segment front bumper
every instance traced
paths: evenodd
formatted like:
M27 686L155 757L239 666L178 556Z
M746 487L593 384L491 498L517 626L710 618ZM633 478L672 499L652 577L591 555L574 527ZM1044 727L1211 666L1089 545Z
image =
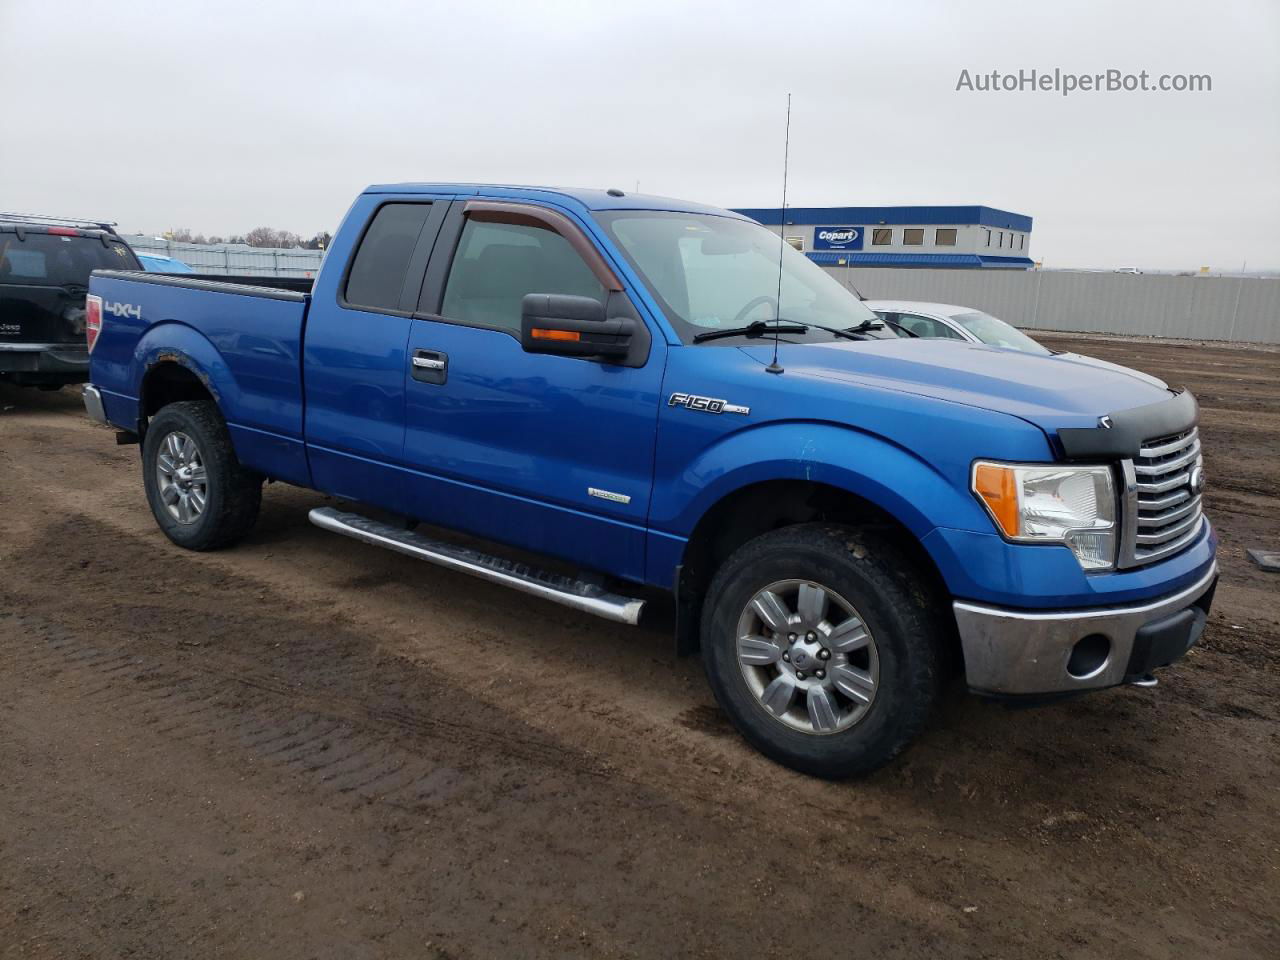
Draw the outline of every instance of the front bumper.
M958 601L953 606L963 650L967 682L973 692L998 696L1051 695L1103 688L1138 679L1182 656L1201 636L1218 576L1216 562L1198 582L1161 599L1141 604L1105 608L1050 611L1015 610Z

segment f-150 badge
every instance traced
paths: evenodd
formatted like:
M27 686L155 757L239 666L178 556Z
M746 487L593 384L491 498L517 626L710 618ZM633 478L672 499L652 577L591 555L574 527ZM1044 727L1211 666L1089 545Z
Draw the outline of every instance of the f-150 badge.
M675 392L670 395L668 406L683 406L691 410L696 410L716 414L727 413L750 414L750 407L728 403L722 399L706 397L679 392Z

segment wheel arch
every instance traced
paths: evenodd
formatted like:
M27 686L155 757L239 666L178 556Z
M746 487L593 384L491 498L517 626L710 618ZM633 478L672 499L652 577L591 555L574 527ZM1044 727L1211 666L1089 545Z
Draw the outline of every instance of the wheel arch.
M209 383L208 378L178 355L162 354L146 370L141 381L138 407L140 435L144 432L146 423L165 406L175 402L192 400L218 403L216 393Z
M150 328L137 344L133 354L134 382L139 384L138 409L139 433L143 433L147 421L165 404L182 400L204 400L212 402L222 416L227 417L226 405L239 394L228 366L215 346L200 332L181 322L166 322Z
M939 567L915 532L886 508L864 496L828 482L791 478L756 481L728 492L702 514L689 537L675 578L677 654L687 655L698 651L702 600L716 570L735 550L758 536L780 528L817 521L822 521L874 530L898 543L925 580L925 589L942 596L949 595Z

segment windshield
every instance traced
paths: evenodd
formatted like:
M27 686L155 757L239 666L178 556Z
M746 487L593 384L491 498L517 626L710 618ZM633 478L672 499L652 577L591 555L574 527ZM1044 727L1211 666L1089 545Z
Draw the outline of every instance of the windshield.
M980 311L952 315L950 319L976 336L981 342L991 345L1016 349L1024 352L1048 355L1050 351L1006 322Z
M91 271L98 269L137 270L139 266L130 249L120 241L108 238L107 245L96 237L69 236L29 232L20 240L16 233L0 233L0 284L47 286L87 285Z
M879 318L850 291L775 234L756 223L717 215L648 211L619 211L596 214L660 301L668 317L685 343L698 334L780 318L785 322L848 329ZM806 334L788 334L786 338L831 339L832 334L813 328ZM868 333L872 336L894 336L881 327ZM782 257L781 306L778 302L780 253Z

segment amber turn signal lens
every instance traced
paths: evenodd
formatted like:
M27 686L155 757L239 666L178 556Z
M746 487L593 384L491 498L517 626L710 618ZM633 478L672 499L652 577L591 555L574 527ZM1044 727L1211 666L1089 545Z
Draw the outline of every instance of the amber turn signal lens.
M574 331L557 330L534 328L530 330L532 338L536 339L566 341L580 341L581 337L581 333Z
M1020 515L1015 471L1009 467L980 462L975 468L974 487L1005 535L1012 538L1020 534Z

